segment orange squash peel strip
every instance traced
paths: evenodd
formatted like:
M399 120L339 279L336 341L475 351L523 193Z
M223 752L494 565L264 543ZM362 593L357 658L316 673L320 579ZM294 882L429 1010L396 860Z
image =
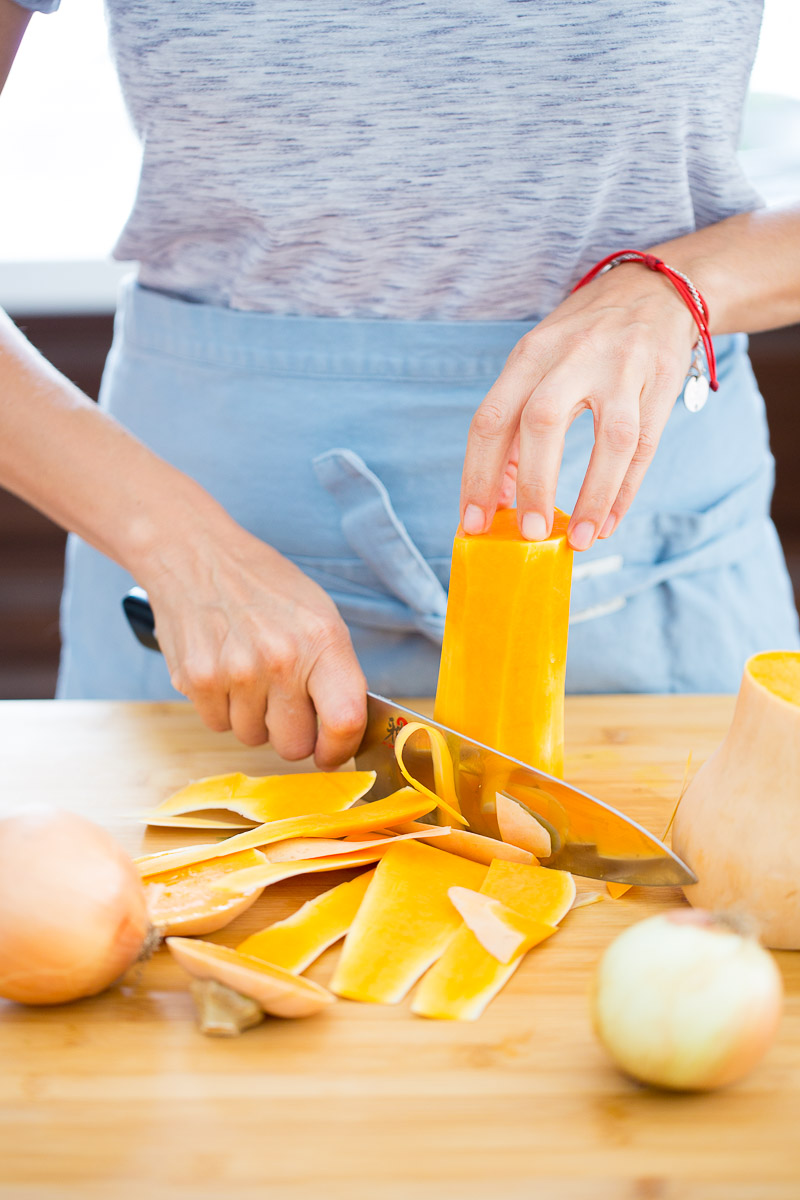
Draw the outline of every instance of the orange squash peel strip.
M170 869L223 856L241 850L255 848L296 837L335 837L392 827L399 822L416 819L430 811L433 806L429 797L410 787L406 787L385 798L343 812L330 814L312 814L266 823L215 843L177 848L140 857L135 860L143 878Z
M440 731L421 722L410 722L401 729L396 738L394 748L398 766L404 777L411 786L430 798L454 820L463 825L469 824L462 814L455 786L453 762L444 737ZM403 751L409 739L418 731L423 731L428 737L431 749L435 791L432 791L410 774L403 760Z
M517 801L503 792L498 790L495 797L496 803L496 816L501 837L503 841L519 847L529 852L537 859L549 857L552 852L551 836L545 827Z
M482 835L466 829L450 829L446 836L437 840L437 848L488 866L495 858L535 865L537 860L530 852L515 845ZM423 831L431 827L419 822L406 822L396 827L399 832Z
M183 815L209 809L227 809L259 824L312 813L333 813L348 809L368 792L375 782L375 771L351 771L347 772L311 772L253 777L238 772L195 780L169 797L144 817L148 824L158 825L163 817Z
M307 979L294 975L280 967L247 956L223 946L190 938L174 937L167 939L166 944L176 961L196 979L216 985L210 992L212 1001L220 998L219 986L231 993L231 1008L241 996L248 998L266 1013L277 1016L291 1018L314 1015L336 1000L325 988ZM204 1020L203 1008L209 993L207 989L193 990L202 1024ZM204 1028L207 1032L240 1032L242 1026L228 1030Z
M516 970L523 955L503 964L487 951L472 931L463 923L443 954L423 978L415 993L411 1011L420 1016L443 1019L475 1020ZM523 917L550 926L556 926L572 905L576 894L575 881L569 873L547 868L494 860L490 866L480 890L484 895L497 900Z
M280 966L293 973L301 973L327 949L347 933L374 874L372 869L309 900L290 916L249 936L237 948L238 952Z
M363 865L383 858L392 845L399 842L437 837L436 827L430 827L433 832L426 834L407 834L376 839L370 842L356 843L342 841L336 844L341 848L338 854L325 853L319 856L309 853L304 857L280 859L276 861L254 866L218 880L211 885L213 889L222 892L241 892L267 886L291 875L341 869L350 865ZM282 873L285 868L290 868L289 874Z
M267 861L259 850L250 849L203 863L190 865L150 876L143 881L150 919L154 927L161 936L180 935L184 936L208 934L223 928L251 906L258 897L249 890L232 890L225 895L211 888L213 883L242 870L262 865Z
M479 887L486 874L486 867L419 842L409 841L391 846L377 868L347 935L330 987L336 994L355 1000L387 1004L398 1003L422 974L441 954L462 921L447 897L451 886Z
M460 887L449 888L448 896L467 927L487 951L501 963L508 963L556 932L557 926L530 919L515 911L500 901L476 891Z

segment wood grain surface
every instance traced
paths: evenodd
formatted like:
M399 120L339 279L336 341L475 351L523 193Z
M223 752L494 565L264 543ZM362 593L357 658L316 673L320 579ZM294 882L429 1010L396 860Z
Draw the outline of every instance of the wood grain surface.
M534 951L478 1023L460 1024L413 1018L407 1005L380 1007L341 1001L320 1017L294 1022L271 1020L235 1041L206 1039L195 1028L186 978L163 951L102 997L52 1009L33 1010L0 1001L0 1198L8 1200L226 1200L347 1198L351 1200L520 1200L535 1197L604 1200L797 1200L800 1196L800 955L776 955L787 986L786 1012L778 1041L758 1069L741 1084L712 1095L671 1095L640 1087L618 1074L593 1037L587 997L596 960L615 933L634 921L682 901L679 892L634 889L621 901L608 901L571 913L558 935ZM237 769L253 774L305 768L281 764L267 748L249 749L204 729L188 705L85 702L8 702L0 705L0 808L46 800L79 811L111 829L132 853L191 841L187 830L145 831L136 816L192 778ZM677 796L689 750L695 770L719 741L732 712L732 697L571 697L567 712L567 778L660 832ZM310 896L346 876L337 874L279 883L214 940L229 944L289 912ZM333 948L308 973L320 982L328 981L338 949Z

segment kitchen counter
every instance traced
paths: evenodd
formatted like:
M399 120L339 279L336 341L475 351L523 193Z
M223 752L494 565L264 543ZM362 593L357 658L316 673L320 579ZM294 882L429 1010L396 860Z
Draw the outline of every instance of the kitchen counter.
M0 1197L5 1200L325 1200L527 1200L539 1196L565 1200L797 1200L800 1195L800 954L777 954L786 985L786 1014L776 1043L760 1066L740 1084L711 1095L671 1095L641 1087L620 1076L592 1036L587 995L595 962L614 934L634 921L683 901L678 890L633 889L620 901L607 901L570 913L559 933L530 954L505 989L476 1024L428 1021L410 1016L407 1005L381 1007L341 1001L319 1017L294 1022L270 1020L236 1040L204 1038L195 1028L186 977L163 950L105 995L71 1005L32 1011L0 1000ZM137 815L192 778L238 769L253 774L305 768L281 763L268 748L251 749L205 730L189 705L43 701L0 703L0 806L47 801L81 812L111 829L131 853L203 839L186 830L145 831ZM567 778L660 833L674 805L690 750L695 770L719 742L732 713L733 697L570 697L567 708ZM347 876L330 874L279 883L214 940L231 945ZM339 948L332 948L307 973L324 984Z

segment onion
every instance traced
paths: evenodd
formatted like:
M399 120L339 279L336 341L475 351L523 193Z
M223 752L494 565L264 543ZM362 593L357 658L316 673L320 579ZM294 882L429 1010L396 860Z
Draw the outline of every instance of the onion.
M593 998L595 1032L621 1069L643 1082L674 1089L703 1090L723 1086L743 1076L758 1062L774 1038L781 1015L783 989L780 973L771 955L726 917L698 910L680 909L644 920L621 933L604 953L596 973Z
M134 863L107 832L80 816L45 806L32 807L0 819L0 997L28 1004L56 1004L95 994L107 987L144 953L150 933L144 890Z

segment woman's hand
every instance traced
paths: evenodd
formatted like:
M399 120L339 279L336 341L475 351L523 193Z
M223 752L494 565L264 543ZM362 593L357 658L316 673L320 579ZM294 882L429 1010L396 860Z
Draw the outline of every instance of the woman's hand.
M667 279L635 263L618 266L570 296L516 345L499 377L476 412L469 433L461 493L462 526L468 534L486 531L497 507L512 504L515 484L520 531L531 540L547 538L552 527L556 488L567 429L582 410L590 409L594 414L595 444L569 527L569 541L576 550L587 550L597 537L608 537L628 509L654 454L665 425L688 370L697 332L692 316Z
M169 667L173 685L190 699L206 724L215 731L231 730L248 746L270 741L281 757L295 761L312 753L319 768L332 768L347 760L356 750L366 723L366 683L354 652L347 629L330 597L287 559L220 513L219 528L206 529L196 551L185 553L170 546L159 548L159 567L139 573L154 608L158 640Z

